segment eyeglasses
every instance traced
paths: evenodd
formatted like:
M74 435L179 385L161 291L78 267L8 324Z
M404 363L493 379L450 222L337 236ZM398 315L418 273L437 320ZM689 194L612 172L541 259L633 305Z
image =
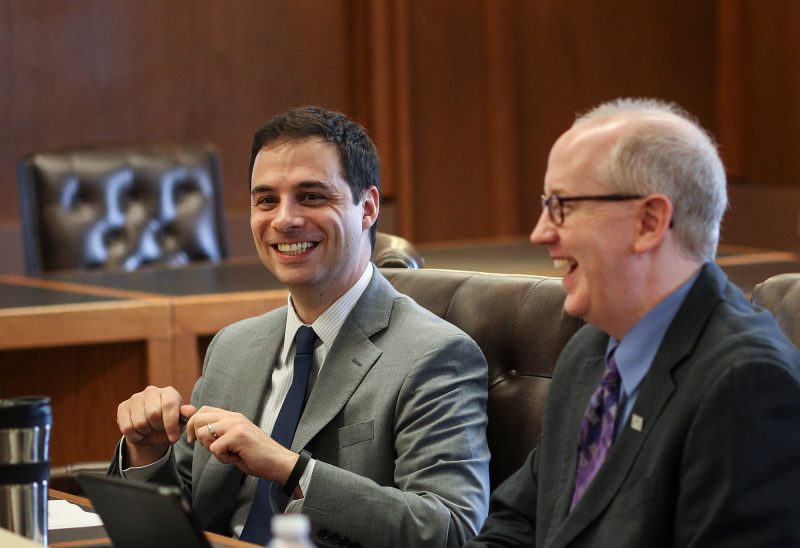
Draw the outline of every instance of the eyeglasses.
M565 217L564 204L568 202L587 201L623 201L640 199L645 196L629 194L607 194L609 195L575 196L563 196L555 195L547 196L541 195L542 208L547 210L550 219L553 224L560 227L564 222Z

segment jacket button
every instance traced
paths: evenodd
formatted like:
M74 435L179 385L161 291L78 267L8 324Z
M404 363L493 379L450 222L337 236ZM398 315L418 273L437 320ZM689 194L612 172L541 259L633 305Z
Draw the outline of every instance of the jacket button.
M339 546L343 547L344 548L349 548L351 545L349 540L347 537L343 537L339 542Z
M335 533L332 534L331 533L327 539L330 543L335 545L339 543L340 537Z
M318 531L318 538L321 540L328 540L328 539L330 535L329 531L326 529L322 529Z

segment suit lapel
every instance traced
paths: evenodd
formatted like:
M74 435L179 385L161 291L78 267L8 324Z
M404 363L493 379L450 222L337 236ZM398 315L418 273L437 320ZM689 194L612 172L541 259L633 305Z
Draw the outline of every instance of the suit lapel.
M617 495L644 443L656 427L660 417L676 388L673 373L691 354L715 306L719 302L726 279L720 269L712 264L705 264L667 331L657 354L643 382L631 415L636 414L644 420L641 432L630 428L630 421L622 425L605 463L598 472L581 500L571 513L568 509L569 502L560 498L558 509L567 509L568 515L552 537L552 543L547 545L554 548L567 545L603 512ZM574 474L569 483L570 498L574 479ZM581 418L585 409L581 409ZM581 394L585 388L582 384Z
M222 388L215 401L221 408L240 412L258 425L264 402L264 397L269 387L272 372L282 346L286 320L286 313L284 309L277 311L269 317L273 320L264 324L264 329L258 332L251 338L242 338L236 341L235 355L222 357L237 365L230 367L230 382ZM238 493L243 473L237 467L221 463L206 450L199 453L195 450L195 458L207 461L200 466L193 466L193 471L203 469L193 489L193 498L201 525L205 527L212 521L220 509L231 507ZM254 393L252 388L261 386L263 390Z
M272 373L282 348L286 322L286 308L278 311L268 326L265 327L264 332L250 341L242 341L240 357L236 361L245 365L230 372L237 377L231 385L235 387L228 395L229 406L227 409L239 411L254 423L258 425L265 401L265 396L270 386ZM253 393L253 387L262 387L261 392Z
M553 546L565 546L603 512L616 496L648 435L656 424L658 417L674 391L674 386L670 373L670 368L657 368L654 362L632 412L644 418L644 428L642 432L633 431L628 424L621 425L615 442L608 454L606 463L600 469L581 500L570 513L569 507L574 486L575 462L571 460L572 465L568 492L561 493L563 498L559 500L559 508L568 514L562 525L553 537ZM572 450L576 450L577 438ZM667 365L662 361L661 365Z
M306 446L310 440L336 416L346 404L372 366L382 354L382 350L373 344L370 338L376 333L388 327L395 294L394 290L377 269L374 269L372 280L345 321L321 369L302 416L291 448L296 451Z

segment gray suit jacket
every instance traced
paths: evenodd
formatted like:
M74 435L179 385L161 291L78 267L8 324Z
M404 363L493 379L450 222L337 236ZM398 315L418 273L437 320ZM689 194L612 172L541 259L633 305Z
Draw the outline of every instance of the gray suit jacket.
M752 307L714 264L704 267L667 332L631 412L644 418L641 431L632 428L629 422L620 430L603 466L574 510L568 512L574 484L579 426L588 401L603 372L607 335L590 326L583 328L566 346L557 364L538 446L524 465L492 494L490 514L479 536L468 546L607 547L711 547L800 546L800 356L796 348L783 336L770 314Z
M336 545L340 538L363 546L412 547L459 546L476 533L488 512L488 452L486 437L487 364L477 345L464 333L398 293L376 269L370 284L344 324L320 371L294 438L292 450L308 449L317 461L302 507L311 520L313 541L321 546ZM240 322L221 330L208 348L202 375L193 390L192 403L240 412L257 424L271 376L283 342L286 307ZM202 527L227 534L243 475L235 466L221 464L202 445L189 446L183 437L174 447L174 461L151 480L178 483L192 497L194 509Z

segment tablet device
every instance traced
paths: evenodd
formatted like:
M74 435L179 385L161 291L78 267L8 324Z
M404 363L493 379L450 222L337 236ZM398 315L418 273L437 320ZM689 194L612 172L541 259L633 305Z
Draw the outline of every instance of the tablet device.
M116 548L164 547L175 548L211 548L210 544L192 516L191 505L176 487L83 472L78 474L78 481L102 520L107 533Z

